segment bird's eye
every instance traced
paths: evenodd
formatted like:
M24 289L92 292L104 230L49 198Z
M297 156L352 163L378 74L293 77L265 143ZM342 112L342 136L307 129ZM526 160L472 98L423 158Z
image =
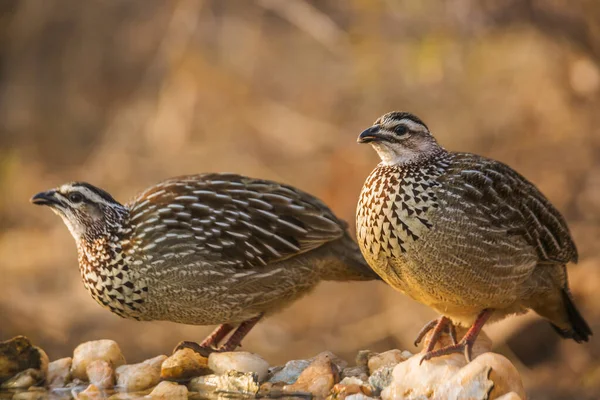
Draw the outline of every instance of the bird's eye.
M395 127L394 128L394 132L395 134L400 136L405 135L408 131L408 129L406 125L400 124Z
M79 193L73 193L69 194L69 200L73 203L79 203L83 201L83 196Z

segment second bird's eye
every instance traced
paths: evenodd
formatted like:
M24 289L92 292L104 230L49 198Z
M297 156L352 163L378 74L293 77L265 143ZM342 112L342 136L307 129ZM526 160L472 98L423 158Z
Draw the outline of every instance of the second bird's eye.
M69 200L73 203L79 203L83 201L83 197L81 194L77 193L71 193L69 196Z
M408 132L408 128L404 125L401 124L394 127L394 132L398 135L404 135Z

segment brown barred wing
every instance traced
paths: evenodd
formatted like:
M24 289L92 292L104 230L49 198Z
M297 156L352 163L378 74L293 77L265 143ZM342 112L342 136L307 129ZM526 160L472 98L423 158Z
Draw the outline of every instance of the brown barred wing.
M135 231L133 236L139 240L138 246L148 254L157 257L165 254L182 256L196 254L208 262L214 262L238 268L252 268L283 260L319 247L344 235L346 224L338 219L322 202L310 195L292 187L265 180L254 179L234 174L205 174L173 178L153 186L141 194L127 206L131 209L130 219Z
M565 220L559 212L541 192L532 183L508 166L500 162L469 153L455 153L449 176L460 181L455 183L455 187L462 187L466 198L479 208L492 226L503 228L510 235L520 235L535 249L540 261L544 262L565 264L570 261L577 262L577 250Z

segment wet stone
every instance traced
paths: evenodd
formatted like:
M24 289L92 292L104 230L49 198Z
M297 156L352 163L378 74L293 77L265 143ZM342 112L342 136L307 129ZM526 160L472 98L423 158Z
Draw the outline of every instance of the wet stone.
M72 395L75 400L98 400L103 399L106 397L103 391L91 383L85 390L78 392L75 390L72 391Z
M325 398L333 387L339 380L338 366L331 360L335 357L329 352L325 352L318 355L314 360L300 375L294 384L284 386L284 391L288 393L301 392L310 392L314 396L320 398Z
M128 392L133 392L142 391L152 387L159 383L161 375L161 366L167 358L166 354L151 358L141 363L118 366L115 371L118 389Z
M258 355L253 353L238 351L240 352L233 352L211 353L208 359L208 366L215 374L220 375L232 370L244 373L256 373L259 382L264 381L267 377L269 366L268 362Z
M161 367L161 378L167 380L179 381L180 380L186 380L195 377L213 373L208 366L208 359L188 348L184 348L179 350L178 350L172 355L164 360Z
M47 379L47 383L49 387L63 387L70 382L71 378L71 374L72 358L67 356L66 358L62 358L49 363L48 368Z
M272 374L268 381L272 383L281 382L288 384L293 384L297 380L299 375L310 365L311 361L309 360L293 360L286 363L285 366L278 371Z
M98 360L102 360L110 363L113 367L117 367L121 365L125 364L125 359L117 343L112 340L98 340L83 343L75 348L72 363L71 372L73 377L82 380L87 380L86 368L91 363Z
M186 386L180 385L174 382L163 381L158 384L150 393L148 396L152 399L179 400L186 400L188 397L188 390Z
M8 380L16 375L20 372L30 369L40 371L41 376L45 377L48 366L48 358L44 351L39 348L32 345L28 338L24 336L18 336L6 341L0 342L0 383Z
M208 392L233 393L253 396L258 392L259 388L258 378L256 373L248 372L244 373L236 371L229 371L220 375L213 374L202 376L193 379L189 382L188 387L191 391L198 392Z
M0 385L0 389L25 389L35 385L44 381L45 377L41 371L36 369L31 368L20 372L11 378L5 381Z
M100 389L113 389L115 382L115 374L113 369L111 363L104 360L96 360L87 365L86 374L90 383Z
M51 398L48 392L44 388L38 387L31 387L28 391L18 392L13 395L12 400L46 400Z

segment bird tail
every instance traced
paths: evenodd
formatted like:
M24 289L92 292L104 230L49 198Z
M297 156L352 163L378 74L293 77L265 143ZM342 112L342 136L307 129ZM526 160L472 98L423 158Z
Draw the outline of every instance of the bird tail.
M592 332L588 324L582 316L574 303L568 288L564 287L561 292L563 302L570 327L565 329L551 323L552 326L560 336L566 339L572 339L579 343L587 342L592 334Z

